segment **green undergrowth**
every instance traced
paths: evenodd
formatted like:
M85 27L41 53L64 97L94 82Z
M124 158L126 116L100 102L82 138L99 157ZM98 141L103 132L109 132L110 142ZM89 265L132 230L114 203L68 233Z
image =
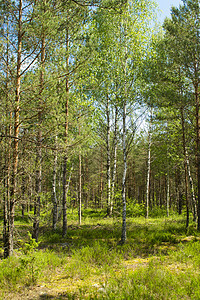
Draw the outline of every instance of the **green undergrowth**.
M0 286L2 290L5 287L12 289L21 289L21 286L25 286L24 287L36 284L40 278L44 276L47 269L54 270L56 267L61 265L65 260L64 257L60 258L57 254L47 251L43 252L38 250L37 252L30 254L25 255L25 254L16 255L12 257L5 260L1 261L0 266Z
M121 221L117 218L101 218L106 215L101 212L98 219L98 211L91 210L84 213L82 226L68 218L68 228L67 235L63 238L61 227L53 232L44 222L41 226L39 242L35 241L28 232L29 226L27 219L23 223L19 217L18 238L14 256L8 259L0 261L0 298L4 299L9 290L23 299L23 289L44 285L48 287L50 291L46 299L170 299L200 299L200 294L198 286L200 286L200 248L199 235L196 230L195 224L191 224L186 232L185 221L182 217L174 216L170 218L151 218L147 220L142 217L127 219L127 242L123 245L119 244L121 233Z
M167 269L165 265L156 264L155 262L151 262L146 268L141 268L133 272L125 272L122 276L118 277L112 278L107 285L104 291L104 295L95 295L94 299L135 299L193 299L200 299L200 289L199 291L200 278L199 274L196 274L186 269L181 272L173 272Z
M0 261L0 289L4 289L5 287L12 290L20 290L22 286L25 287L31 286L37 283L41 278L45 276L47 270L55 270L55 268L63 264L66 260L64 255L61 256L54 252L48 250L44 251L37 251L38 245L35 240L31 238L31 235L28 231L28 241L18 240L18 245L20 245L20 248L18 248L13 256L6 259Z

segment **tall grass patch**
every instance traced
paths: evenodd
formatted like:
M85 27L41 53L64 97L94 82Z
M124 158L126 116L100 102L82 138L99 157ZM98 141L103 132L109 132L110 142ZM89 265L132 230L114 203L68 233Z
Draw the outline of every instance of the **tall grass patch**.
M47 272L49 277L50 273L48 272L51 270L53 271L57 267L61 265L66 262L66 259L63 255L62 257L53 252L47 251L38 251L36 252L21 254L18 251L18 256L14 256L0 262L0 287L2 290L6 287L12 290L17 289L18 286L28 286L36 284L41 278L45 276Z
M73 255L72 256L75 260L84 261L85 264L91 265L102 266L106 265L110 266L115 265L120 263L121 259L121 254L114 249L109 248L108 245L103 242L97 241L96 240L91 248L87 246L77 251L73 251Z
M70 277L74 277L85 278L90 277L92 273L99 274L106 271L106 273L110 267L110 270L115 267L119 267L122 260L122 256L117 249L111 248L105 243L99 241L95 241L92 246L84 246L80 249L72 251L71 259L66 268L66 273L68 273Z
M200 280L200 276L196 274L191 277L191 274L188 272L174 273L168 270L164 266L149 264L149 267L145 268L141 268L133 272L126 272L119 277L111 279L104 291L105 295L104 297L98 296L96 294L96 299L136 299L140 300L143 299L164 299L162 300L171 299L200 299L200 293L199 288Z

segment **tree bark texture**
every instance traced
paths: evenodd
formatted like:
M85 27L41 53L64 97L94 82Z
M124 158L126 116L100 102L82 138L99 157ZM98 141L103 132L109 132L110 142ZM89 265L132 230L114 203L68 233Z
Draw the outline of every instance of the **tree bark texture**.
M167 214L167 217L169 217L169 213L170 199L170 181L169 172L169 168L168 166L167 177L167 184L166 199Z
M65 141L67 147L68 129L68 113L69 93L69 80L68 76L69 66L69 32L67 27L66 29L66 74L67 74L65 79L66 85L66 93L65 112ZM62 235L65 236L67 232L67 210L66 212L67 207L66 203L67 191L67 184L66 180L67 176L67 155L66 151L68 150L65 150L65 152L63 162L63 203L62 201L63 207L62 206L63 212L63 222Z
M4 193L3 205L4 221L3 234L4 254L4 258L8 257L9 255L9 246L10 216L10 182L11 160L11 150L12 144L11 140L12 130L11 124L12 116L12 112L10 112L10 108L8 107L9 99L9 88L8 84L9 76L9 46L8 42L9 38L9 21L7 17L6 23L7 27L6 32L7 41L6 48L6 116L8 120L8 125L6 125L5 131L6 143L5 147L4 168L4 175L3 173L4 179L4 188L5 192Z
M81 150L79 153L79 224L81 225L82 208L82 169L81 171L82 167L82 163Z
M122 214L122 229L121 242L123 245L126 241L126 182L127 164L127 160L126 141L126 103L124 100L123 109L123 148L123 170L122 189L122 203L123 207Z
M193 216L194 221L196 222L197 216L197 206L195 194L193 180L191 173L189 158L187 151L186 149L186 158L187 168L189 180L191 192L192 200Z
M194 84L195 94L195 98L196 116L196 142L197 148L196 146L197 152L197 184L198 194L197 211L198 218L197 223L197 230L200 231L200 122L199 105L199 93L198 88L199 90L198 83L199 82L195 82Z
M40 212L41 201L42 183L42 128L42 109L43 103L42 99L43 95L42 96L44 85L44 74L45 52L45 37L43 33L41 43L41 61L40 82L39 102L38 123L37 143L36 150L36 185L35 189L36 193L36 197L34 205L34 216L33 231L32 236L37 242L38 240L39 234Z
M82 209L82 159L81 152L81 148L80 146L79 153L79 225L81 225ZM81 135L81 131L80 124L79 125L79 136Z
M124 86L124 92L123 107L122 116L123 120L122 125L123 128L122 133L122 138L123 158L123 168L122 187L122 229L121 240L121 244L125 243L127 238L126 227L126 182L127 166L127 162L126 133L126 121L127 97L128 99L127 90L127 52L127 26L126 22L127 20L125 18L125 22L124 27L122 31L124 36L125 57L124 58L124 79L125 77Z
M187 163L186 146L185 129L185 125L184 114L183 107L181 107L181 115L182 133L183 150L184 156L184 163L185 181L185 190L186 208L186 228L188 228L189 224L189 208L188 191L188 176Z
M53 172L52 189L52 194L53 210L53 226L52 224L53 230L56 230L57 225L58 213L58 202L56 192L56 181L57 165L57 150L55 150L54 155L54 159ZM57 146L57 142L56 142L55 141L55 145ZM57 141L57 136L56 135L56 140Z
M17 61L16 84L16 92L14 110L14 130L13 153L13 162L11 182L11 189L9 205L9 228L8 232L7 241L8 247L7 256L11 256L13 254L14 232L14 225L15 205L15 201L17 182L18 161L19 155L18 151L19 145L19 141L18 136L19 138L20 120L20 98L21 76L21 67L22 45L22 39L23 35L22 30L22 0L19 0L18 15L17 23L18 28L17 57Z
M113 203L115 191L115 181L116 177L117 161L117 134L118 118L118 108L116 103L115 108L115 118L114 135L114 150L113 165L112 176L111 193L111 203L110 212L112 215L113 211Z
M107 152L107 216L110 216L111 212L111 165L110 142L110 115L109 98L107 94L106 110L107 124L107 136L106 140Z
M151 163L151 135L152 119L152 112L151 114L151 118L149 126L148 143L148 153L147 170L147 175L146 192L146 218L150 217L149 216L149 197L150 183L150 179Z

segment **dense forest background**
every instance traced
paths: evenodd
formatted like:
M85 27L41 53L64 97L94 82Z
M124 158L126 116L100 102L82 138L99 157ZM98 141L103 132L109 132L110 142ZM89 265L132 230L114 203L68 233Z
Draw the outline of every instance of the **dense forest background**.
M46 224L51 224L52 228L62 227L62 236L67 234L67 211L74 211L80 224L83 211L89 208L102 210L104 217L115 216L122 218L121 244L126 241L126 216L155 216L159 214L166 216L175 211L179 214L185 213L185 226L188 227L191 218L197 222L197 229L200 230L200 117L199 113L200 9L199 0L185 0L179 8L172 7L171 17L166 19L162 28L156 21L157 8L155 2L148 0L135 1L107 0L100 1L50 0L8 0L1 1L0 64L0 160L0 204L3 214L3 229L4 257L12 256L16 232L14 224L16 212L23 216L27 213L33 224L32 237L38 242L41 217L45 214Z

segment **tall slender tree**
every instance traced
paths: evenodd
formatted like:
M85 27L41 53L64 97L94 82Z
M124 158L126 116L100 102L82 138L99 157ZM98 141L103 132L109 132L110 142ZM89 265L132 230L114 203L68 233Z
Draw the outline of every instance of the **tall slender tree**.
M198 0L185 0L182 5L178 8L172 8L171 19L166 19L164 24L165 34L166 40L169 41L170 48L168 48L169 55L180 65L182 65L185 70L186 76L191 83L193 87L195 102L195 109L196 113L195 117L196 121L196 146L197 168L198 190L198 223L197 227L200 231L200 123L199 100L199 81L200 83L199 68L200 55L199 48L200 42L199 38L200 22L197 21L200 19L200 5Z

